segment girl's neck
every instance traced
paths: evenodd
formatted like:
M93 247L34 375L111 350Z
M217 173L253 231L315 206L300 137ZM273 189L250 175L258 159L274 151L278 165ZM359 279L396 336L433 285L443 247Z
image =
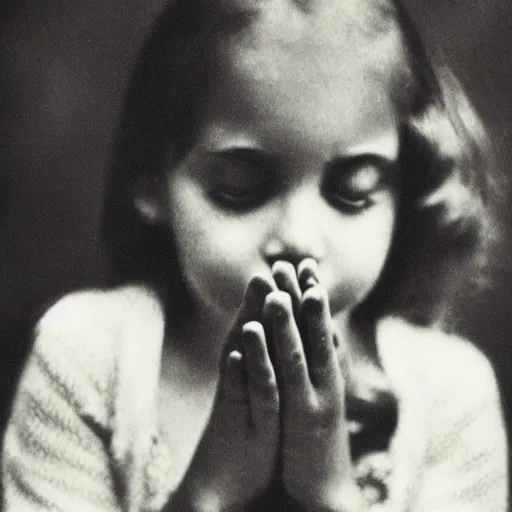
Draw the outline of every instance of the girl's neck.
M198 370L198 375L216 375L230 324L230 320L220 318L209 311L200 310L190 304L187 311L183 311L179 321L169 320L167 328L166 349L176 355L192 369Z

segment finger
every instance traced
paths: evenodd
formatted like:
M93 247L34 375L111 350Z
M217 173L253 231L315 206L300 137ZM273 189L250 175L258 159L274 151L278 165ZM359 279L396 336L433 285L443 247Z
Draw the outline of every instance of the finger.
M271 292L276 290L276 285L272 281L261 276L254 276L248 283L241 305L238 310L229 334L226 349L228 351L235 349L239 349L241 331L243 324L253 321L262 321L262 312L266 296Z
M256 430L262 432L277 426L279 409L279 399L275 372L268 353L264 330L262 324L258 322L251 322L243 325L242 336L246 366L248 397L250 406L252 423Z
M242 353L236 350L232 350L225 357L221 375L221 382L224 398L234 402L247 402L247 382Z
M262 321L262 311L265 299L268 294L277 289L275 284L269 279L262 276L257 275L252 277L247 286L246 291L237 315L240 327L244 324L251 321Z
M300 262L298 266L297 272L299 284L302 294L311 287L319 283L318 270L318 265L316 261L312 258L306 258Z
M297 325L293 315L291 298L286 292L278 291L268 295L265 303L263 312L265 320L265 325L272 333L275 349L277 353L276 362L279 389L286 405L301 404L306 400L310 400L312 388L309 379L305 354Z
M337 354L333 339L332 324L327 295L322 287L317 285L307 290L303 298L301 306L301 316L306 324L307 334L307 350L309 375L314 388L332 391L333 386L341 387L341 373L337 358Z
M287 261L279 260L274 263L272 267L272 273L278 289L288 293L291 298L294 315L297 315L302 295L297 276L296 270L293 264Z
M220 378L218 391L212 411L210 422L212 427L224 436L232 436L236 437L245 434L251 426L250 409L248 398L247 382L245 364L243 356L239 351L233 350L226 354L222 361Z

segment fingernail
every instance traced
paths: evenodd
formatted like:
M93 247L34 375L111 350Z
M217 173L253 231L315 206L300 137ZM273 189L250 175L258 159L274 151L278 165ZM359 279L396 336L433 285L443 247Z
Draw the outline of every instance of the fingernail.
M242 328L241 338L243 343L246 345L250 345L254 340L255 336L254 331L252 331L246 328L246 323Z
M318 268L318 264L316 260L313 258L309 257L304 259L300 262L298 266L298 270L301 271L307 269L311 269L314 271Z
M231 360L235 360L238 361L242 360L243 356L241 351L237 349L234 349L230 351L228 356Z
M266 295L272 291L272 287L268 281L262 276L257 275L252 277L249 283L249 286L254 293L258 295Z
M308 289L318 284L318 283L317 279L313 276L309 276L306 281L305 283L306 287L306 289Z
M305 298L303 303L303 307L309 312L318 312L322 310L322 301L319 296L314 295L310 295Z
M308 260L303 260L299 265L297 270L299 278L299 284L303 292L320 282L317 276L316 269L317 264L314 260L310 259Z
M260 323L255 321L252 321L247 323L242 326L242 339L246 342L250 342L248 343L254 342L258 338L260 330L264 330Z

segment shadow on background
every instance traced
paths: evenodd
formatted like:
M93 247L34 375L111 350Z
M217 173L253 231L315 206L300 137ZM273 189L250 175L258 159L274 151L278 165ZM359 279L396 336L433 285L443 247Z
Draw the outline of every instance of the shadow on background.
M103 178L122 95L139 45L164 0L108 0L85 2L70 1L4 1L0 6L0 274L1 419L5 421L8 402L29 342L28 331L46 303L70 289L98 284L103 281L103 259L98 240L99 211ZM427 43L439 45L465 86L487 125L495 145L499 165L506 173L512 162L512 11L510 0L466 0L434 1L408 0L413 16L423 30ZM512 418L512 361L510 343L512 332L512 267L511 263L512 203L502 212L506 239L498 255L494 276L495 285L478 299L462 297L460 328L487 353L495 365L506 406L508 425Z

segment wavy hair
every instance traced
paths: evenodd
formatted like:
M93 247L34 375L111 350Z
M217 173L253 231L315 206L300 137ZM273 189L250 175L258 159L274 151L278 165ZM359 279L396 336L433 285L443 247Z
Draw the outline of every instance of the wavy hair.
M386 314L402 315L422 324L430 324L441 319L457 287L464 284L474 285L482 274L488 247L497 232L492 207L496 193L495 172L483 127L456 79L447 68L434 65L423 45L413 22L400 4L391 0L370 0L363 2L346 1L353 6L364 4L365 19L358 25L376 39L383 30L398 30L403 47L400 61L395 63L393 97L402 116L400 161L402 188L397 226L390 253L380 279L371 294L359 308L357 314L375 319ZM255 11L244 4L259 4L240 0L177 0L160 15L138 58L126 99L106 188L103 230L103 238L115 283L131 280L150 281L165 295L168 303L183 304L188 297L168 228L145 223L134 205L134 192L141 183L149 183L184 156L193 144L199 117L204 107L210 84L210 73L213 51L219 40L237 32L251 21ZM294 0L303 10L311 2Z

